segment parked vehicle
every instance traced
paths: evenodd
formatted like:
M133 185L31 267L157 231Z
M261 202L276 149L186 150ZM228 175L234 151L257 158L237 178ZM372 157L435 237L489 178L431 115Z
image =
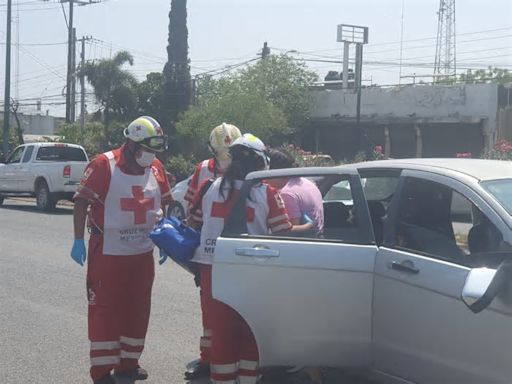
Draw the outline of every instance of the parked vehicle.
M236 310L249 325L256 339L262 366L336 366L364 368L371 376L399 383L510 383L512 376L512 223L512 163L503 161L460 159L412 159L379 161L325 168L308 168L255 172L248 176L221 237L217 239L213 268L213 296ZM325 224L323 238L303 238L294 236L248 235L245 203L251 184L278 176L296 177L303 176L317 180L324 195Z
M186 218L188 203L184 198L188 189L192 176L189 176L188 178L176 184L172 190L172 194L174 201L167 209L167 216L174 216L180 219L184 219Z
M7 196L35 196L38 208L42 211L48 211L54 209L58 199L71 199L74 193L88 162L88 158L84 148L78 145L61 143L32 143L17 147L8 157L5 162L0 164L0 205Z

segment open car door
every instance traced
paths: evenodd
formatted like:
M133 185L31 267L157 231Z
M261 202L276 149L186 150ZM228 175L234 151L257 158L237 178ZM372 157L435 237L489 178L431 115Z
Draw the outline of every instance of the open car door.
M261 366L301 365L317 366L368 366L370 362L371 338L371 317L374 264L377 248L374 242L371 224L359 176L354 168L317 168L256 172L249 175L242 188L239 199L233 209L222 236L217 239L213 267L213 296L236 310L245 320L254 334L259 350ZM245 202L253 185L262 181L276 176L297 177L307 177L313 180L333 180L332 187L343 191L343 200L324 201L325 221L323 238L297 237L291 233L277 236L265 235L249 235L247 230Z

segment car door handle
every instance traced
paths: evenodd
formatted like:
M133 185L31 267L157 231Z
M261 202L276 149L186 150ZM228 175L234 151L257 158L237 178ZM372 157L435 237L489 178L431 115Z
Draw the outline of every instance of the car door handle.
M405 272L413 274L417 274L421 271L417 268L416 268L413 262L409 260L406 260L401 262L393 261L390 263L391 269L402 272Z
M245 247L237 248L235 252L237 256L253 257L260 258L268 258L279 257L280 254L279 251L270 249L266 247L257 246L255 247Z

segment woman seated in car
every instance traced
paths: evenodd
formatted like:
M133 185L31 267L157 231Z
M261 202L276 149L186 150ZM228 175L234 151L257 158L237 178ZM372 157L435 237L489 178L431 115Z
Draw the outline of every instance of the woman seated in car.
M293 178L281 178L269 179L268 183L277 189L279 189L290 219L293 225L309 223L309 226L305 226L305 231L313 232L312 236L320 236L323 230L324 217L322 196L316 184L308 179L303 177L295 177ZM293 156L284 150L274 149L270 151L270 169L276 169L293 168L297 165Z

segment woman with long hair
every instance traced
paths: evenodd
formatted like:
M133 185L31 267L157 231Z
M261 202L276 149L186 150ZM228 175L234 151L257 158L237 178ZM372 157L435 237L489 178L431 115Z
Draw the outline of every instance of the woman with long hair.
M211 273L216 241L223 231L225 222L239 194L244 179L250 172L268 169L269 160L265 146L261 140L251 134L245 134L232 143L229 150L232 161L222 178L215 180L203 194L202 198L198 195L193 205L194 209L193 217L202 217L201 242L192 260L200 265L201 289L204 293L203 305L207 307L206 312L210 314L212 336L211 363L210 367L212 383L232 384L237 383L256 383L258 376L258 350L253 336L248 326L238 314L226 305L212 298L211 291ZM250 234L263 235L285 231L289 231L293 229L278 191L264 182L255 184L252 188L246 201L247 229Z

